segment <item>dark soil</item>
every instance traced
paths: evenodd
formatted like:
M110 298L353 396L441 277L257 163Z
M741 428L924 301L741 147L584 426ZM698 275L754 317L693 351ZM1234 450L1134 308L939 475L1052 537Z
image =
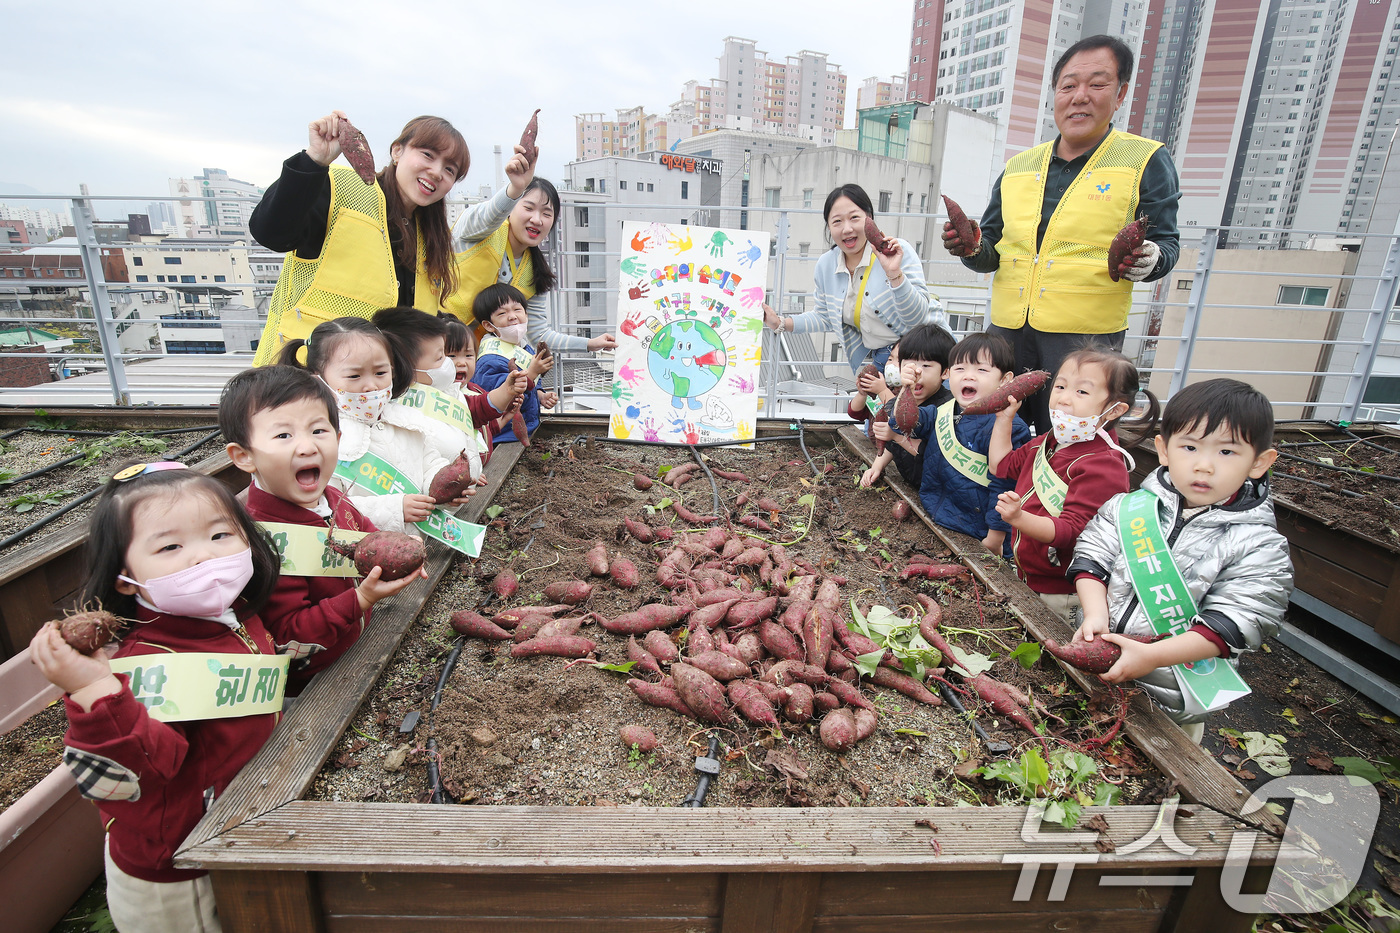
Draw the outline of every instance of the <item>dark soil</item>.
M10 731L0 737L0 812L2 812L36 785L62 762L63 737L67 727L66 714L62 702L55 702Z
M658 556L665 550L615 535L622 517L647 518L644 507L678 494L660 483L645 493L632 487L633 472L656 478L659 467L685 462L674 450L599 444L594 447L538 444L520 462L495 501L503 508L482 558L439 587L312 789L313 799L425 801L429 737L436 741L445 790L457 802L479 804L677 805L696 786L695 758L706 749L706 726L641 702L626 685L626 675L554 658L511 660L507 643L466 642L435 714L430 713L432 691L454 635L446 623L452 612L485 603L491 576L508 564L523 581L512 606L540 602L545 583L589 578L584 554L597 540L607 541L611 557L629 557L641 570L642 587L630 592L597 580L588 609L608 617L674 596L654 582ZM705 515L726 511L740 493L775 499L782 507L774 532L763 534L827 573L844 575L843 601L855 600L862 612L878 602L907 615L915 611L915 585L945 604L945 627L982 634L948 633L952 643L999 658L990 674L1040 696L1071 725L1052 724L1052 748L1102 734L1113 723L1116 705L1108 693L1086 702L1048 658L1028 671L1004 655L1024 639L1016 620L969 579L901 584L895 572L914 553L947 557L921 522L892 520L893 492L853 488L862 467L836 447L812 451L818 467L835 466L818 480L795 444L760 444L755 451L711 451L710 467L747 472L753 484L717 480L726 504L716 511L710 484L702 475L679 490L689 507ZM966 772L988 753L952 708L921 705L892 691L867 685L864 692L880 709L878 733L838 757L818 744L815 724L784 724L781 733L745 725L721 730L723 766L706 803L737 806L953 805L1013 803L1000 783L986 784ZM1102 776L1122 783L1126 803L1159 800L1162 779L1135 749L1119 740L1101 754ZM597 642L597 658L613 664L627 661L627 640L589 624L580 632ZM620 727L643 724L661 740L656 752L642 756L621 745ZM991 736L1020 748L1037 740L1009 724L980 713ZM652 526L688 527L668 509L648 517ZM423 719L411 735L400 736L398 726L415 709ZM815 494L808 533L809 509L796 501L805 494Z
M1400 551L1400 437L1376 433L1359 440L1324 428L1316 432L1281 432L1275 443L1281 453L1272 471L1275 494L1328 522L1376 541L1392 550Z

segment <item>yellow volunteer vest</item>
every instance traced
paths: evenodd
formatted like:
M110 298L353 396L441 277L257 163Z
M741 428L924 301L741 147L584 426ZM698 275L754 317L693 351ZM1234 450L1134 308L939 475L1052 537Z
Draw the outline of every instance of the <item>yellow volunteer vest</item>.
M1040 224L1047 173L1055 142L1051 140L1017 155L1007 162L1001 184L1004 230L996 247L1001 263L992 283L991 321L997 326L1014 329L1027 324L1043 332L1106 334L1125 329L1134 283L1123 278L1115 284L1108 275L1107 250L1116 233L1136 215L1141 174L1161 143L1113 129L1063 195L1048 224L1039 252L1036 248L1036 233Z
M317 259L304 260L289 252L270 300L268 318L255 355L254 366L272 363L286 342L307 337L321 322L347 316L369 318L375 311L398 305L398 283L387 227L387 208L379 184L367 185L348 167L333 164L330 168L332 195L325 242ZM425 243L420 231L417 237L418 254L414 307L435 314L440 309L437 284L428 277L425 266Z
M472 311L473 300L484 289L497 283L502 261L509 253L508 219L489 236L456 255L457 290L443 302L443 308L469 327L477 326ZM518 266L512 261L512 284L529 299L536 295L531 254L527 249Z

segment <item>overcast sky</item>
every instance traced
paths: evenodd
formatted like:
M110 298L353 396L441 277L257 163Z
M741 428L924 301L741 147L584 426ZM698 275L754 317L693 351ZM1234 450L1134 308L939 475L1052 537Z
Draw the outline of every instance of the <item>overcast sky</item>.
M369 2L358 0L212 3L182 2L71 3L0 0L8 41L0 66L0 198L15 190L75 194L85 181L93 194L148 196L168 193L167 178L197 174L204 167L222 167L235 177L265 185L276 179L282 159L306 145L306 124L332 109L343 109L366 134L381 166L402 124L422 112L447 117L464 133L474 162L457 191L460 196L492 181L492 146L515 144L533 108L541 108L541 172L557 179L575 154L574 114L635 106L663 115L685 80L715 77L724 36L755 39L759 49L778 59L806 48L823 52L848 75L848 121L854 118L856 92L863 78L906 70L913 0L867 0L863 2L718 0L684 3L559 2Z

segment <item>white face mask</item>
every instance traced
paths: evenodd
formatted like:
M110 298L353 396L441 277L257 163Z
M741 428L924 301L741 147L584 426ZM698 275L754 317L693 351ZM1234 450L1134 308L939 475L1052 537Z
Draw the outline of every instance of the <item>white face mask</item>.
M379 421L391 399L392 387L387 387L382 389L365 392L349 392L337 389L333 389L337 398L339 413L343 416L362 423L373 424Z
M526 323L522 323L505 326L500 326L496 327L496 333L500 339L506 343L513 345L523 345L526 340Z
M1052 424L1053 435L1058 445L1064 446L1089 440L1097 436L1102 436L1109 446L1121 453L1128 462L1130 471L1135 465L1132 456L1111 440L1106 430L1099 427L1099 423L1106 415L1117 407L1118 403L1114 403L1097 417L1085 418L1054 409L1049 412Z
M438 366L430 370L420 370L416 371L428 376L432 386L442 391L448 391L453 388L456 380L456 363L449 357L445 357Z
M899 364L892 362L886 362L884 370L884 378L887 384L891 388L896 388L900 386L902 381Z

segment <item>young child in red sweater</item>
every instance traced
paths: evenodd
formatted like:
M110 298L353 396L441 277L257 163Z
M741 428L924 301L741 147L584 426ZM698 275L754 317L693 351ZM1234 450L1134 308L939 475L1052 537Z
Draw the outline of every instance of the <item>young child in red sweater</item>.
M999 495L996 510L1013 529L1013 547L1018 573L1049 607L1076 625L1079 605L1074 582L1065 576L1073 556L1074 544L1088 522L1112 496L1128 491L1132 457L1119 445L1114 427L1133 406L1139 392L1140 379L1135 365L1122 353L1095 344L1067 355L1052 383L1049 406L1053 430L1012 451L1012 426L1021 401L1016 399L998 415L989 441L988 460L991 474L1016 481L1015 491ZM1137 424L1142 438L1154 428L1160 411L1156 398L1148 391L1149 410Z
M354 644L369 621L373 604L427 575L425 570L394 581L382 581L377 566L357 584L352 563L322 560L324 531L333 528L343 532L371 532L376 530L343 493L327 485L336 467L340 425L335 399L325 384L307 372L288 366L265 366L244 371L229 381L220 399L219 421L232 462L251 477L246 508L283 555L283 570L261 615L280 652L293 658L286 694L297 697L316 673L328 667Z
M83 604L100 607L132 623L120 641L83 655L65 642L56 623L49 623L30 641L31 658L44 676L66 692L65 760L84 796L96 801L105 831L107 900L113 922L121 933L214 932L220 929L207 873L173 867L173 854L216 798L264 743L279 718L286 667L257 613L278 579L277 555L224 485L175 461L133 465L117 473L99 499L91 521Z

